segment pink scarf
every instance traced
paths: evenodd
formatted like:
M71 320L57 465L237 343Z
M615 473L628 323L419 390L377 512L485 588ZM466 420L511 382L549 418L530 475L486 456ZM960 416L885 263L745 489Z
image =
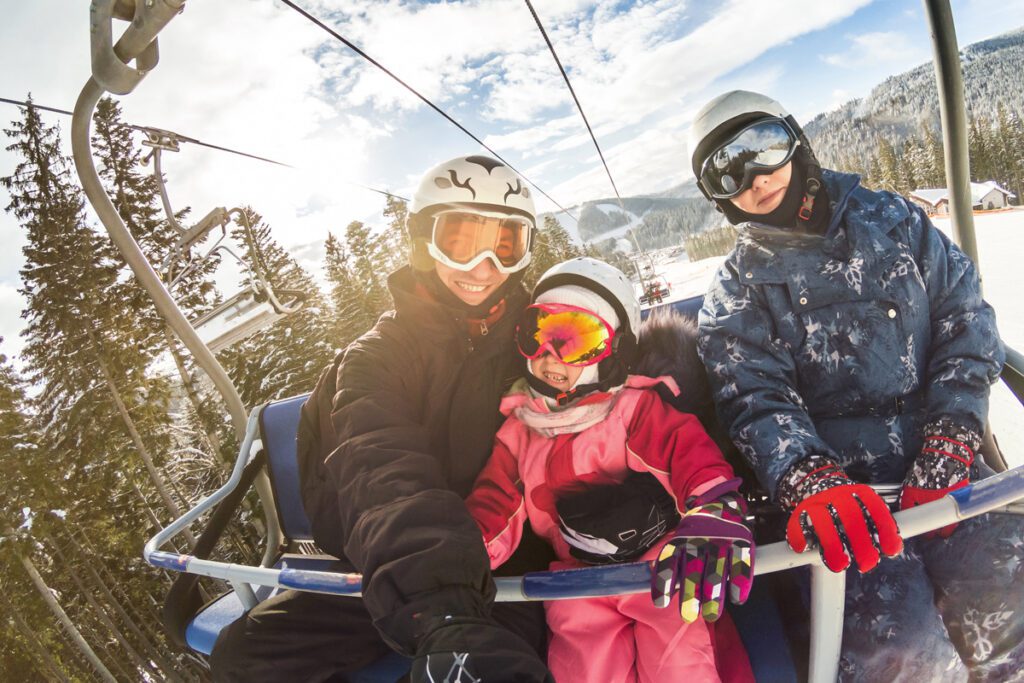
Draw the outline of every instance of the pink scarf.
M679 392L674 380L668 377L653 378L631 375L624 384L604 392L594 392L567 406L553 406L541 395L533 391L524 378L517 379L502 401L502 412L513 415L528 427L540 435L550 438L563 434L578 433L603 421L611 411L623 387L648 388L664 382L674 394Z

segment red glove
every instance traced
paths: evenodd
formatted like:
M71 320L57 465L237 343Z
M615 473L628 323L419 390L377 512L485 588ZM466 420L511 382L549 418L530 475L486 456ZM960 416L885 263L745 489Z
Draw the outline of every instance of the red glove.
M862 573L872 570L878 563L882 554L891 557L899 554L904 547L897 525L884 501L870 486L852 483L836 462L824 456L812 456L793 467L780 484L780 501L792 510L787 526L787 541L796 552L804 552L810 545L818 547L825 565L833 572L843 571L851 565L851 557Z
M900 510L906 509L938 500L950 492L968 486L970 468L974 461L975 452L980 445L981 436L974 431L956 424L946 417L926 425L924 432L925 437L921 453L917 458L905 478L899 500ZM948 538L956 528L956 523L925 534L929 538Z

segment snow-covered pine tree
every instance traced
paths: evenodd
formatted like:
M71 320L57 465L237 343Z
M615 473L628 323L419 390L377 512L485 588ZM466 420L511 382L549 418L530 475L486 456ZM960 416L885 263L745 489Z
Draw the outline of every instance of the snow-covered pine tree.
M110 258L121 265L125 272L118 286L124 290L123 296L130 299L135 316L125 316L129 334L137 335L136 347L151 356L169 350L179 372L177 378L150 376L147 381L151 387L146 407L162 420L165 433L173 420L173 441L175 450L188 454L169 463L174 485L191 506L233 462L233 434L222 417L225 411L216 393L204 389L204 384L194 381L195 366L154 306L151 299L126 267L120 254L109 240L103 244L110 250ZM143 150L136 144L134 131L123 122L118 104L109 97L99 102L94 119L95 126L92 138L99 175L118 212L149 261L159 268L171 253L179 235L162 211L156 177L142 168ZM212 279L220 258L216 255L209 259L198 260L169 290L183 313L193 319L209 310L219 297ZM170 408L166 397L173 391L186 400L175 401L174 415L167 414ZM176 218L183 221L189 212L183 210ZM152 436L144 434L143 439L148 441Z
M899 168L899 161L896 151L891 143L886 138L882 137L878 140L877 172L872 173L872 180L882 189L898 192L901 182Z
M47 454L49 488L46 493L45 507L61 510L95 538L94 563L101 557L122 558L115 581L134 587L151 602L163 590L155 572L139 572L138 543L155 531L140 505L156 505L155 515L165 521L183 509L167 485L161 468L168 443L162 423L160 392L146 380L146 367L152 355L135 346L137 335L127 333L123 318L135 315L131 307L136 301L119 282L119 266L96 233L86 225L81 192L71 174L69 160L61 154L58 128L44 126L35 107L28 107L24 118L5 130L14 142L7 147L21 158L13 174L0 180L12 196L7 209L20 221L27 234L21 292L27 298L24 360L29 379L39 390L31 403L41 450ZM83 634L93 642L107 642L109 635L100 628ZM76 589L62 585L69 597L68 612L76 613ZM150 610L147 618L154 623L157 615ZM47 564L41 563L38 571L47 572Z
M1021 117L1014 112L1010 112L1000 103L997 110L995 137L1000 159L1000 174L997 179L1003 187L1017 196L1017 203L1020 203L1024 189L1024 127L1021 122Z
M387 275L405 265L408 261L410 243L406 223L408 215L408 206L405 200L392 196L387 196L385 208L382 213L389 222L385 230L383 247L387 257L383 265L383 273Z
M552 266L568 259L583 255L583 250L573 242L569 234L557 219L551 215L545 215L542 228L538 229L535 235L535 242L530 263L524 279L524 285L531 291L538 278Z
M984 181L993 178L996 164L989 125L984 119L972 119L968 131L968 141L970 164L970 173L971 179Z
M945 175L944 144L941 138L930 124L924 123L922 127L923 131L922 144L926 157L926 163L925 168L918 171L923 187L936 188L943 188L947 186Z
M27 582L16 580L22 573L18 556L32 552L31 533L27 521L40 506L42 489L47 475L26 405L24 383L6 356L0 353L0 475L4 483L4 494L0 501L0 593L4 596L0 608L6 618L0 619L0 653L4 674L12 680L35 680L44 671L50 676L67 677L65 667L57 653L64 635L48 626L50 619L38 594L30 589Z
M338 349L346 346L366 330L361 301L361 289L350 270L348 253L344 244L329 231L325 244L324 270L329 289L329 297L332 307L330 340Z
M324 297L310 276L271 236L271 228L251 209L246 209L255 236L255 253L247 245L244 251L247 261L254 264L258 258L265 265L270 283L275 290L299 290L305 293L305 304L302 309L275 322L272 326L221 352L218 357L238 389L246 406L254 406L266 401L311 391L321 370L334 358L334 344L330 337L330 313ZM241 227L235 227L231 235L240 243L246 243Z

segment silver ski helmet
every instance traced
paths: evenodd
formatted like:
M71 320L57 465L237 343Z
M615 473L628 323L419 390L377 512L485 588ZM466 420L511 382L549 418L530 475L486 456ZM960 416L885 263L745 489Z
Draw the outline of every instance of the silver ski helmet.
M721 195L713 197L713 189L707 186L702 174L706 162L716 151L733 142L741 132L765 119L778 119L778 124L764 123L766 128L785 128L794 139L792 151L777 165L760 167L757 163L747 164L745 179L737 191L745 189L757 174L772 172L791 158L800 167L803 184L796 186L803 192L794 196L796 217L804 221L809 220L820 185L820 166L805 134L794 118L779 102L763 94L741 90L732 90L716 97L703 106L695 116L688 135L688 145L691 156L691 165L699 190L718 207L733 224L757 218L742 212Z
M612 342L612 353L598 364L596 381L589 384L580 384L564 395L533 376L528 367L526 377L533 388L539 392L565 403L596 390L604 391L622 384L636 359L638 334L641 322L641 309L633 284L623 272L608 263L589 257L576 257L553 266L538 279L533 291L532 300L536 301L546 292L565 286L576 286L597 294L614 312L618 322Z
M531 191L524 179L504 163L485 155L470 155L455 158L437 165L424 174L410 204L407 225L412 245L411 263L420 270L431 270L436 259L456 268L468 270L480 260L474 258L471 264L449 262L433 243L434 231L439 218L454 212L462 212L492 219L512 219L525 227L516 258L503 264L499 262L497 255L491 254L492 261L505 273L517 272L528 266L536 231L536 211Z
M765 95L744 90L733 90L716 97L703 106L695 116L688 135L688 146L691 156L691 164L694 175L699 180L703 164L710 155L737 130L762 118L776 118L784 120L798 137L800 143L811 150L800 126L787 110L777 101ZM704 195L710 197L706 189L697 182Z

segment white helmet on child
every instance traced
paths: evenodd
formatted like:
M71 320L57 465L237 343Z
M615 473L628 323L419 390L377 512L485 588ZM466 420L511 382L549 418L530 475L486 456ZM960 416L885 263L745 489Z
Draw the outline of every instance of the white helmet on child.
M595 292L603 298L615 311L620 323L621 333L630 335L635 343L641 323L641 308L633 284L621 270L603 261L589 257L577 257L558 264L546 271L538 280L533 291L534 301L542 292L564 285L577 285Z
M523 178L505 164L493 158L481 155L472 155L452 159L437 165L425 173L411 201L408 227L413 243L413 262L423 268L433 267L429 262L421 262L424 255L458 270L470 271L483 260L489 257L499 271L508 274L521 271L530 261L536 222L536 211L531 192Z
M572 292L581 289L593 294L614 313L617 326L611 341L611 353L594 366L589 366L570 391L563 393L554 390L528 372L526 378L535 391L565 403L595 391L605 391L624 384L637 355L637 341L641 320L640 305L632 283L624 273L608 263L589 257L578 257L553 266L542 275L535 286L532 299L537 302L554 297L555 302L563 303L557 293L577 299L579 295ZM604 308L604 306L585 306L588 310Z

